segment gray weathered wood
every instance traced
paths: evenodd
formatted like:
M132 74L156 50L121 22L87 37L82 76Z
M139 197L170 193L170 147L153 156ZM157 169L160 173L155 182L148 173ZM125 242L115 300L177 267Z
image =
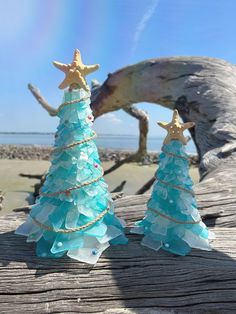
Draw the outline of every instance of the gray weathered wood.
M141 246L139 236L130 235L130 243L126 246L118 246L110 248L103 254L96 266L90 266L66 258L60 259L40 259L35 256L34 244L25 243L25 238L14 235L13 230L26 218L22 212L0 218L0 313L83 313L158 313L157 310L165 310L169 313L183 313L189 310L199 313L208 313L212 310L219 310L219 313L226 313L226 310L236 311L236 228L214 228L217 238L214 242L214 251L210 252L195 250L187 257L177 257L165 252L155 252ZM118 215L127 219L130 226L134 217L139 217L144 209L145 196L134 196L132 197L125 197L116 201L116 210ZM134 308L128 312L127 308ZM151 312L146 312L147 308Z
M91 104L95 117L99 116L105 113L127 107L133 104L141 102L147 102L161 105L170 109L178 109L180 114L184 121L195 121L195 128L190 130L198 151L200 159L200 171L202 175L206 174L212 169L217 167L222 161L229 160L236 150L236 126L235 122L236 112L236 66L220 59L204 57L171 57L165 58L149 59L136 64L125 67L109 75L106 81L99 87L95 89ZM155 118L161 120L160 115Z

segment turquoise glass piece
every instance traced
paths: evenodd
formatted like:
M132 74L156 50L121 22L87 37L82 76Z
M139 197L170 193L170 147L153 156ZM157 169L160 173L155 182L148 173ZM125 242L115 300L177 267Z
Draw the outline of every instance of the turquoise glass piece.
M147 204L147 210L144 219L136 223L135 227L131 229L132 233L143 234L142 245L146 246L157 251L161 249L165 250L177 255L186 255L194 248L205 250L212 250L209 242L214 236L207 228L201 220L193 190L193 182L189 175L189 168L188 155L186 154L184 145L179 140L173 140L163 146L163 151L159 157L159 167L155 174L156 180L154 184L151 196Z
M54 151L51 156L51 165L41 192L43 193L32 208L27 221L16 230L16 234L27 236L27 242L36 242L36 253L39 257L58 258L66 254L70 257L79 261L92 264L96 263L103 251L111 244L127 244L127 239L124 233L125 223L115 216L113 209L113 204L106 184L102 176L102 170L97 148L93 138L80 144L76 143L93 136L92 124L93 118L90 106L89 94L82 89L65 92L62 103L75 101L68 105L62 106L58 113L60 120L55 137ZM77 186L80 186L66 193L58 193ZM64 148L72 143L77 144L69 148ZM102 216L97 220L98 215Z

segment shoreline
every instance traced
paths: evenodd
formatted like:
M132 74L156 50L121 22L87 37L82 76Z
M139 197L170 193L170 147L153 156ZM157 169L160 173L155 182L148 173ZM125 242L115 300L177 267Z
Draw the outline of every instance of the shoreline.
M53 149L53 146L39 145L33 145L29 144L25 145L0 144L0 159L6 159L13 160L11 159L28 160L45 160L50 161L50 155ZM118 162L123 159L128 157L134 153L135 153L135 150L123 150L102 148L98 148L100 158L102 162L107 161L111 161ZM141 165L158 164L158 157L161 152L156 152L152 151L147 153L147 154L140 163ZM198 165L198 155L189 154L190 161L190 165Z

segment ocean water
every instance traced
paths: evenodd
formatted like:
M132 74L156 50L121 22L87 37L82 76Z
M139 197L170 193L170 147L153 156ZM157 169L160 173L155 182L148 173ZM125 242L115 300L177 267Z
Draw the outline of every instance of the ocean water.
M54 141L54 134L50 133L0 133L0 144L6 144L29 145L44 145L49 146L53 145ZM111 135L99 135L95 140L99 148L105 148L121 150L130 150L135 151L138 146L138 136L128 135ZM148 151L160 151L164 138L154 137L148 137ZM186 147L187 152L191 153L196 154L196 149L194 144L191 139Z

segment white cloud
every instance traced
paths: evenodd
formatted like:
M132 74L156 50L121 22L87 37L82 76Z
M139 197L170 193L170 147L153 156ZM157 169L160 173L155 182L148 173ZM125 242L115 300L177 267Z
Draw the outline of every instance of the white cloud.
M100 119L107 122L112 123L118 125L116 124L121 124L124 122L113 113L108 113L104 115L99 118Z
M134 53L136 49L138 43L144 30L147 25L148 22L151 18L155 12L156 9L160 1L161 0L154 0L152 4L147 8L147 10L142 17L137 26L135 31L133 43L132 52Z

